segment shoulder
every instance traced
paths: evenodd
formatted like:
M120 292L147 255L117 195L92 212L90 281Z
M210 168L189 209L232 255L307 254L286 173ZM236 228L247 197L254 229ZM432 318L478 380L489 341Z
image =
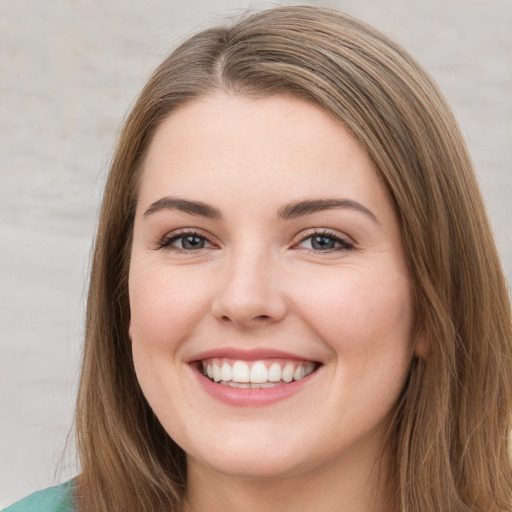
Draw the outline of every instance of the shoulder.
M73 479L63 484L36 492L6 508L3 512L74 512L73 489Z

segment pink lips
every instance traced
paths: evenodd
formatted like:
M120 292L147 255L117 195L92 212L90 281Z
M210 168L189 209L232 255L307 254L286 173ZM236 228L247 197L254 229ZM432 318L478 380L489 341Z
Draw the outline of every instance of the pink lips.
M201 373L199 363L205 359L226 358L247 361L278 359L298 361L310 361L309 359L290 353L272 349L256 349L246 350L235 348L221 348L202 352L194 356L187 361L202 389L215 399L226 404L239 407L259 407L272 404L288 398L296 394L311 382L315 377L317 371L299 380L267 388L240 388L226 386L212 381Z
M202 352L194 356L187 361L189 363L206 359L221 358L228 358L249 361L272 359L304 360L308 362L308 357L303 357L290 353L273 349L250 349L250 350L235 348L227 348L214 349Z

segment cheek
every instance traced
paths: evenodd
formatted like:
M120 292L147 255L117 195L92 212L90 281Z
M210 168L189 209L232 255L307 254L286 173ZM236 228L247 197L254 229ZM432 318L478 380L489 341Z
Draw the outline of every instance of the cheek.
M173 411L185 407L191 407L189 395L183 388L182 367L178 364L180 347L197 325L199 318L203 315L204 301L197 293L198 288L185 278L180 278L180 274L176 272L171 273L169 268L156 268L134 260L130 269L129 280L129 292L131 313L130 332L133 359L136 375L144 395L153 410L171 436L180 433L173 430L176 426L172 419Z
M398 272L384 273L349 271L345 268L339 279L325 279L314 287L309 287L309 293L296 293L301 299L301 309L308 318L308 322L340 358L353 356L366 359L379 358L393 354L410 353L414 318L412 296L407 275Z
M176 348L177 343L193 331L209 302L207 290L188 278L187 272L173 271L169 268L158 269L132 263L129 278L129 288L131 316L130 331L132 342L145 344L164 351Z

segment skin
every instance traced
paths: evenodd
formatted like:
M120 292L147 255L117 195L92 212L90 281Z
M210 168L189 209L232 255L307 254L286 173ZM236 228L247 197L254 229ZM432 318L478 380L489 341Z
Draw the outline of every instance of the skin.
M382 510L381 487L387 475L383 442L413 355L422 348L413 340L414 317L409 275L396 214L368 156L346 129L326 113L302 100L285 96L253 98L218 93L189 103L164 120L152 141L143 170L136 213L129 279L131 318L130 332L137 375L145 396L167 432L187 452L188 472L187 511L333 510ZM275 348L322 364L300 391L285 399L262 407L239 407L220 402L204 391L188 361L197 353L219 347ZM284 220L276 216L281 208L296 201L337 198L352 200L372 213L350 206L326 209ZM222 213L222 218L210 218L174 208L150 208L167 195L210 204ZM193 230L204 248L183 250L182 239L175 239L170 246L162 247L162 240ZM343 241L313 250L311 234L325 231Z

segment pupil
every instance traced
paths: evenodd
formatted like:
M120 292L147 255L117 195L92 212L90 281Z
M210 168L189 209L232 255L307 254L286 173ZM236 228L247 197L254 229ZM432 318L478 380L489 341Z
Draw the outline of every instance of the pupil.
M333 249L335 245L335 241L331 238L324 236L317 236L313 238L312 243L312 247L317 250L326 249Z
M182 239L182 248L185 249L200 249L204 247L204 241L205 240L200 237L196 236L187 236Z

